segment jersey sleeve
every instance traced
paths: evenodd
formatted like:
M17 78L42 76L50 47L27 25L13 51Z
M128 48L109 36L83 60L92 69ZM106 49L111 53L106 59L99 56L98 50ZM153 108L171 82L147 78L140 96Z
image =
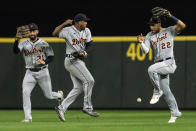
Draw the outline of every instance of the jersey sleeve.
M86 36L87 40L86 41L87 43L91 41L92 41L92 37L91 32L89 28L86 28Z
M175 36L181 33L177 33L175 30L175 26L171 26L166 29L172 34L170 35Z
M150 39L150 34L149 32L146 36L146 37L142 43L141 44L141 48L144 53L147 54L151 46Z
M46 42L44 42L45 49L45 53L47 57L50 56L54 56L54 53L52 47Z
M59 38L67 38L69 32L68 31L66 27L62 29L59 33Z

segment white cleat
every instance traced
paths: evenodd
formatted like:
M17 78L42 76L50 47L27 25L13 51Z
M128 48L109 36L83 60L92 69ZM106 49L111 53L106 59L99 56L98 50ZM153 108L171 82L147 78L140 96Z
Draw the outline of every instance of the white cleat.
M85 113L89 115L94 117L98 117L99 115L100 114L91 109L83 109L83 111L82 109L83 113Z
M156 104L159 100L160 98L163 94L163 92L159 93L161 94L153 94L153 95L150 101L150 104Z
M28 123L32 122L32 119L25 119L20 122L24 123Z
M171 117L169 121L167 122L170 123L175 123L175 122L178 117Z
M57 106L56 105L55 109L59 118L62 122L65 122L65 118L64 114L66 114Z
M60 91L56 92L62 95L62 97L58 99L59 105L61 104L64 99L64 96L63 91L59 90Z
M168 123L175 123L177 119L177 118L181 117L182 113L180 111L178 116L171 116L170 121L169 119Z

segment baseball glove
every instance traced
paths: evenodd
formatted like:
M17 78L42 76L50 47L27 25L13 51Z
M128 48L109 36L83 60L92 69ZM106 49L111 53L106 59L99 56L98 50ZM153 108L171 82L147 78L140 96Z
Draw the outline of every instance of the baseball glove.
M29 37L29 32L30 34L29 30L29 26L27 25L22 25L24 26L17 27L16 39L17 38L25 38Z
M81 51L77 52L73 52L72 55L73 56L76 58L81 59L83 59L87 57L87 53L84 51Z
M156 7L151 10L151 11L153 15L153 16L160 17L162 16L168 18L169 16L170 11L169 13L169 11L163 8L159 7Z

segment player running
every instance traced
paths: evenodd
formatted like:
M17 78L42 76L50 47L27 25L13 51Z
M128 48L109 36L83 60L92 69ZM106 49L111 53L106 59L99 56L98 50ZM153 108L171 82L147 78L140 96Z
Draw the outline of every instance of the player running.
M54 54L52 49L47 42L44 41L38 38L37 36L39 32L38 27L35 23L30 23L32 24L29 24L30 35L30 39L22 41L23 42L18 43L18 42L21 38L16 35L16 39L13 47L13 51L15 54L22 53L25 60L26 66L26 72L25 76L23 80L22 88L23 92L23 106L25 117L25 119L21 122L32 122L31 109L31 103L30 99L31 93L37 82L43 91L45 96L49 99L56 99L60 101L63 100L63 92L61 91L56 92L52 92L51 78L50 77L48 68L48 64L53 60Z
M56 106L56 110L61 121L65 121L65 119L64 115L66 112L70 104L74 102L79 94L83 91L84 91L84 95L83 112L91 116L97 117L99 114L93 110L93 106L91 101L91 97L94 84L94 79L93 77L87 68L83 60L87 56L87 52L89 51L92 44L92 39L90 30L86 27L87 25L87 21L89 21L89 17L88 19L85 14L79 13L74 18L74 25L70 26L67 26L72 24L73 20L67 20L62 24L55 28L54 33L53 31L53 36L59 36L57 37L66 39L66 55L65 59L64 64L66 70L69 71L74 87L63 101L57 108Z
M153 16L150 20L149 25L151 30L152 31L147 34L145 40L142 35L142 34L137 37L138 40L141 44L141 48L146 55L148 53L150 48L152 48L154 53L154 60L155 64L151 65L148 69L148 73L151 81L154 87L153 95L150 104L154 104L158 102L160 97L164 94L164 98L169 107L169 108L171 112L171 117L168 123L175 123L176 119L181 116L181 112L179 111L177 103L170 89L169 84L169 74L173 74L174 73L176 69L176 65L174 57L173 49L174 45L174 37L178 34L185 28L185 24L183 22L172 15L171 15L169 11L168 10L167 17L168 18L169 18L175 22L176 24L175 26L171 26L167 28L162 28L161 24L161 20L158 16Z

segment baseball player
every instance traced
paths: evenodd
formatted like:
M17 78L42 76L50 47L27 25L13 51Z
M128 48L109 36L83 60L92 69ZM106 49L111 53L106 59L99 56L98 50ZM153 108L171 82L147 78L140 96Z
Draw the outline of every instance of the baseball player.
M67 96L60 105L55 108L60 120L64 122L65 120L64 114L65 114L70 104L74 102L79 94L83 91L84 91L84 95L83 112L91 116L97 117L99 114L93 110L93 106L91 101L91 97L94 84L94 79L93 77L87 68L83 60L87 56L87 52L91 49L92 45L92 39L90 30L86 27L87 25L87 21L89 21L89 17L88 19L85 14L79 13L74 17L74 21L70 20L70 19L67 20L62 24L55 28L54 33L53 31L53 36L59 36L57 37L66 39L66 55L64 63L65 68L70 74L71 79L73 83L73 88ZM72 24L73 21L75 25L70 25Z
M175 17L169 12L168 11L168 15L166 18L173 20L176 24L176 25L168 27L169 28L162 28L161 24L161 20L159 17L153 16L150 20L148 24L151 30L152 31L147 34L145 40L142 35L142 34L137 37L138 40L141 44L141 48L146 55L148 53L150 48L152 48L154 53L154 60L155 64L151 65L148 69L148 73L151 81L154 87L153 95L150 104L154 104L158 102L160 97L164 94L164 98L169 107L169 108L171 112L171 117L168 123L175 123L176 119L181 116L181 112L179 111L177 103L170 89L169 84L169 74L173 74L175 72L176 68L177 67L175 62L173 49L174 47L174 37L178 34L185 28L185 24L180 20Z
M50 77L48 68L48 64L53 60L54 54L52 49L47 42L44 41L37 37L37 36L39 32L38 27L35 23L30 23L32 24L29 24L30 35L30 39L22 41L23 42L18 43L18 42L20 38L16 36L16 39L13 47L13 51L15 54L22 53L26 64L26 73L24 77L22 86L23 94L23 106L25 117L25 119L21 122L32 122L31 109L31 103L30 99L31 93L37 82L43 91L45 96L49 99L56 99L60 101L63 100L63 92L61 91L56 92L52 92L51 78Z

